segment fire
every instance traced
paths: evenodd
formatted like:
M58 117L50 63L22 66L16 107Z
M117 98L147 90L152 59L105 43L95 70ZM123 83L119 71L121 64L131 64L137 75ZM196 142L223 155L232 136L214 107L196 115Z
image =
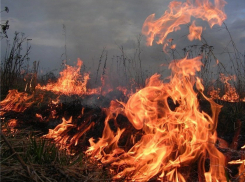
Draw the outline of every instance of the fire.
M61 76L56 83L48 83L48 84L44 86L38 85L36 88L38 89L50 91L67 95L71 95L75 94L80 95L84 95L100 93L99 89L87 89L87 85L89 78L89 73L84 73L82 76L80 72L83 61L78 58L77 62L77 66L71 67L73 66L66 65L66 69L60 72L60 76Z
M197 163L198 176L200 181L226 181L225 169L226 165L226 157L216 148L218 116L222 107L204 95L204 87L201 79L196 76L196 72L200 71L202 65L201 56L191 59L185 58L178 60L174 60L168 65L171 72L168 82L162 82L159 74L155 74L146 80L145 87L132 94L133 88L129 91L123 87L116 88L130 98L127 102L111 101L110 107L102 109L106 114L102 136L98 139L89 138L90 147L84 152L89 156L99 160L104 164L110 164L114 180L148 181L153 180L180 182L188 181L188 175L182 170ZM212 28L215 24L221 25L226 18L223 8L226 2L222 0L215 0L213 4L207 0L189 0L184 3L176 1L170 3L169 8L162 17L155 21L155 14L150 15L145 21L142 31L147 37L147 44L152 45L154 38L159 37L158 43L164 44L164 49L169 43L172 49L176 49L176 44L172 44L173 39L165 41L169 33L180 29L180 25L191 22L191 16L207 21ZM36 89L51 91L60 94L71 95L75 94L80 96L94 94L102 94L108 92L109 88L105 91L101 87L94 89L87 89L89 73L80 74L80 70L83 63L79 58L75 67L68 66L60 73L60 77L56 83L49 83L45 86L38 85ZM42 137L52 139L63 149L78 145L79 141L96 123L89 117L84 117L84 107L77 118L62 117L62 122ZM33 96L12 89L6 99L0 102L3 111L13 110L17 112L22 112L34 103ZM135 129L143 134L139 140L134 134L130 135L130 147L123 148L119 144L123 134L127 132L127 128L120 128L117 123L118 114L125 116ZM227 92L223 97L219 97L219 90L213 90L211 97L216 97L228 101L234 102L239 100L238 94L228 82L232 77L226 77L222 74L221 78L225 84ZM194 20L189 29L188 37L190 41L197 39L201 40L202 27L196 26ZM210 103L212 114L211 116L200 110L197 96L201 96ZM49 117L36 113L35 118L43 122L49 118L58 119L56 110L51 110ZM241 164L240 173L244 170L244 159L236 161L232 161L228 164ZM61 102L58 97L50 102L56 106ZM10 120L10 126L16 126L16 119ZM102 86L106 84L106 77L101 77ZM111 128L112 121L116 129ZM219 146L226 146L225 142Z
M188 38L190 41L191 41L195 39L197 39L201 40L202 28L203 27L197 26L196 27L195 22L194 20L192 24L189 28L190 35L189 33Z
M218 90L214 89L213 85L211 88L210 86L208 93L211 97L211 98L216 99L220 99L220 95L219 97L220 92L220 88L216 89Z
M97 143L92 137L89 141L91 146L86 153L98 159L103 163L109 163L117 168L124 168L116 173L113 179L129 178L133 181L147 181L158 175L158 180L177 181L186 181L185 175L181 172L181 168L191 165L194 161L198 162L198 172L200 180L213 181L225 181L225 156L214 147L217 140L216 127L217 129L218 115L222 106L216 104L213 100L208 98L203 94L204 88L199 78L194 76L196 71L200 71L202 63L200 56L193 59L186 58L179 60L175 60L168 66L172 70L172 74L169 83L164 83L159 79L161 75L155 74L147 81L146 87L131 96L126 104L121 103L125 109L107 110L108 114L105 123L103 134ZM196 0L195 2L189 1L184 3L175 1L170 3L169 8L161 18L155 21L155 14L150 15L145 21L142 29L142 33L147 36L147 45L151 46L155 37L159 36L158 44L164 44L164 51L168 43L164 43L169 33L180 29L180 25L191 22L191 16L208 21L211 28L216 24L221 25L226 18L223 8L226 2L222 0L216 0L214 5L207 0L202 1ZM118 129L116 133L111 130L109 125L109 121L115 119L119 111L123 113L137 130L141 130L145 133L140 140L134 144L132 148L127 151L117 146L124 129ZM207 113L199 111L199 104L197 98L197 93L193 90L194 84L201 95L210 103L212 110L212 118ZM194 21L190 27L189 40L201 39L202 27L196 27ZM205 171L205 162L208 157L210 161L209 171ZM169 99L174 102L175 106L171 111L169 104ZM176 45L171 44L171 48L175 49ZM174 40L170 39L170 43Z
M209 95L214 99L218 99L229 102L234 102L245 101L242 99L240 99L239 95L236 90L228 81L237 79L236 78L235 75L225 76L222 72L220 75L220 79L225 85L225 93L221 98L220 95L220 89L218 88L217 90L212 87L210 88Z
M245 166L245 155L243 154L245 154L243 151L241 158L242 159L235 160L228 162L228 164L233 165L240 165L238 168L239 172L237 176L240 180L240 181L244 181L245 177L245 172L244 174ZM241 150L244 150L245 149L245 145L241 147Z
M176 44L174 44L169 48L174 49L176 48Z
M70 136L64 135L64 131L66 135L69 130L70 132L70 129L75 127L72 123L72 117L71 117L67 120L64 118L62 118L62 123L58 125L53 129L49 129L49 133L46 135L44 135L44 137L49 138L53 138L56 142L57 143L62 147L60 148L65 148L67 144L68 143L66 143L69 137Z
M19 92L16 90L9 90L9 94L7 96L4 100L0 102L1 109L1 113L0 113L2 116L4 112L9 111L22 112L32 105L34 103L33 96L34 95L28 95L28 94L23 92Z
M7 123L7 127L5 127L7 128L3 127L0 129L4 132L9 131L12 133L14 133L19 130L15 128L18 126L18 120L16 119L9 119ZM2 117L1 119L3 119Z
M72 121L72 117L71 117L67 120L64 118L62 118L62 123L58 124L54 129L49 129L49 130L48 134L44 135L43 137L51 139L53 139L56 143L61 149L67 149L71 146L75 146L77 145L80 138L90 129L94 126L94 122L85 121L79 126L75 125ZM69 136L68 134L71 130L76 131L76 134L72 135L74 136ZM83 114L80 117L83 115L84 108L81 113Z
M8 123L8 126L13 128L17 126L17 119L10 119Z
M147 45L152 46L155 37L160 37L156 44L165 44L165 40L170 32L179 30L181 25L191 22L191 17L199 18L203 20L208 22L211 28L216 24L221 26L223 22L226 18L226 15L223 10L226 3L224 0L215 0L213 4L207 0L195 0L193 3L193 0L189 0L183 3L178 1L172 1L169 5L169 9L165 12L163 16L158 19L155 19L155 14L148 16L143 25L142 34L146 35L147 39ZM190 28L190 38L192 39L197 37L199 40L201 31L201 27L196 27L193 22ZM194 37L193 33L196 34Z
M221 81L225 84L225 88L226 92L222 97L221 100L232 102L236 102L239 101L239 95L237 93L235 88L231 86L232 85L228 83L228 81L234 79L234 80L236 79L235 76L226 76L223 74L221 74L220 77Z
M200 176L205 176L207 181L210 179L220 181L225 181L225 157L218 151L214 145L217 139L216 133L217 121L221 106L215 103L210 99L206 98L202 93L204 89L199 78L195 78L195 72L201 70L201 56L193 59L189 59L185 58L171 63L169 67L172 71L172 75L169 83L164 83L159 79L160 75L154 74L147 82L146 87L142 89L130 97L128 101L124 106L123 112L132 124L138 130L143 130L144 134L141 139L127 152L118 147L118 142L124 130L119 128L115 134L110 128L108 122L116 115L108 111L108 115L105 121L105 128L101 139L96 144L92 138L89 140L91 147L87 150L87 154L95 157L103 163L111 163L112 166L120 167L124 166L124 169L115 175L113 179L128 177L133 180L147 181L157 175L161 179L165 179L169 181L187 181L181 172L181 167L190 165L195 161L199 161L198 171ZM212 118L205 113L198 110L199 106L197 98L197 93L192 89L195 84L200 93L210 102L213 111ZM208 157L210 160L210 167L209 171L204 171L204 163ZM171 110L168 103L170 98L176 105L175 109Z

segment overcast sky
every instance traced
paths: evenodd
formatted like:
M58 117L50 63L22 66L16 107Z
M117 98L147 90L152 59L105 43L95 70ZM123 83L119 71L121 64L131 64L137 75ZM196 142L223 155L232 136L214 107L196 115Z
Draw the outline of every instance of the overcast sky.
M141 32L142 26L146 18L151 14L155 13L158 19L168 8L169 0L1 0L1 11L6 5L9 9L9 13L1 12L1 23L5 20L9 20L10 28L8 31L10 41L15 31L22 32L30 39L31 48L30 59L32 61L39 60L41 65L41 69L48 71L55 69L60 69L61 62L65 57L61 57L64 52L65 40L63 25L66 27L66 42L68 61L69 64L74 64L80 57L91 71L96 66L104 46L108 52L108 57L116 56L121 54L118 47L123 46L126 54L129 58L137 47L137 38ZM245 0L228 0L224 10L227 15L226 23L240 52L244 54L245 48ZM230 40L227 31L223 28L220 29L216 24L212 30L208 28L202 32L209 45L215 46L216 54L221 62L226 56L221 56L222 49L227 46ZM154 45L151 47L145 47L145 40L143 37L142 42L142 59L145 66L153 69L164 62L164 56L162 52L162 45ZM178 33L167 36L176 40L177 48L180 50L187 45L196 44L202 44L197 41L190 43L187 39L188 29L181 29ZM1 41L2 57L5 47L5 40ZM205 27L209 25L204 23Z

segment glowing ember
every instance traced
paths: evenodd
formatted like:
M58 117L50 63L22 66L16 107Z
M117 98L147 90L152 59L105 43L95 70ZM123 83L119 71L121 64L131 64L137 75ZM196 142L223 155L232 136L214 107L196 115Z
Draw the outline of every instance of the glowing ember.
M36 113L36 115L34 115L42 121L44 120L44 119L41 114Z
M9 123L8 121L8 126L13 128L17 126L17 119L10 119Z
M216 99L220 99L219 93L220 95L220 91L219 87L216 91L214 88L215 87L210 87L208 93L211 97L211 98Z
M170 45L172 46L169 48L174 49L176 48L176 44L172 44L174 45Z
M3 127L0 129L4 132L8 132L11 131L9 132L14 133L19 130L15 128L18 126L18 120L16 119L10 119L7 124L7 128Z

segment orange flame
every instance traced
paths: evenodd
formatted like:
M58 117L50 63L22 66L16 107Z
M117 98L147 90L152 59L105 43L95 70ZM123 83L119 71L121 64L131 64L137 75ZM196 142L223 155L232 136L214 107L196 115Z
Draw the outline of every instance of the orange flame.
M126 104L121 103L125 106L124 112L128 119L137 130L143 130L145 134L128 152L118 147L118 142L123 131L125 131L120 129L114 134L108 123L114 116L111 109L105 121L105 128L101 139L96 144L93 139L89 140L91 146L86 153L101 160L102 163L112 163L112 165L120 167L124 166L123 170L115 175L113 179L123 178L128 175L132 180L147 181L157 175L161 179L165 179L169 181L187 181L179 169L184 166L188 166L195 161L199 161L199 165L198 169L200 174L205 177L207 181L211 179L215 181L225 181L225 175L224 169L225 165L225 157L218 151L214 145L217 139L216 133L217 121L221 106L217 104L203 95L210 102L213 114L211 118L205 113L198 110L199 105L197 98L197 94L193 89L194 83L202 95L204 89L200 79L194 77L196 71L200 71L201 65L201 56L193 59L184 59L172 62L169 67L172 71L172 75L169 83L164 83L159 79L160 75L154 74L147 82L146 87L137 92L136 94L132 95ZM204 167L205 158L210 158L210 167L209 171L205 172ZM170 97L176 105L175 109L171 110L168 103ZM119 111L114 108L114 112Z
M152 45L155 37L160 37L156 44L164 44L165 40L170 32L176 31L180 29L180 25L189 23L191 20L191 16L201 19L208 22L211 28L216 24L221 26L223 21L226 19L226 15L223 10L224 6L227 3L223 0L215 0L213 4L207 0L195 0L193 3L193 0L188 0L184 3L176 1L170 2L168 11L167 9L163 16L156 20L155 18L155 14L148 16L143 25L142 34L146 35L147 39L147 45L153 46ZM201 33L199 29L198 27L198 32Z
M197 39L201 40L202 28L203 27L197 26L195 25L195 21L194 20L192 24L189 28L190 35L189 33L188 38L190 41L194 41L192 40Z
M228 81L233 79L234 80L236 79L235 75L231 76L225 76L225 75L221 73L220 76L221 81L225 84L225 88L226 92L222 97L221 100L232 102L236 102L239 101L239 97L238 93L237 93L235 88L233 86L232 87L230 83L228 83Z
M77 145L80 138L89 130L94 126L94 122L89 123L88 126L86 122L77 128L77 126L76 125L72 123L72 117L71 117L67 120L64 118L62 118L62 123L58 124L54 129L49 129L49 130L48 134L47 134L42 137L53 139L57 143L61 150L62 149L66 149L70 147L71 146L75 146ZM77 132L76 134L71 137L68 134L69 130L76 128ZM68 146L68 139L70 144ZM83 111L82 109L82 113L83 115Z
M64 133L67 134L68 131L70 131L70 129L75 127L72 123L72 117L70 117L69 120L67 120L64 118L62 118L62 123L61 123L58 125L53 129L49 129L49 133L48 134L43 136L44 137L54 139L55 142L59 144L60 144L61 149L65 148L65 147L67 143L68 138L69 140L69 136L64 134Z
M2 130L3 132L10 131L12 133L16 133L14 132L18 131L18 129L14 129L18 126L18 120L16 119L10 119L7 124L7 128L3 127Z
M221 97L219 96L220 92L220 89L217 89L217 90L212 87L210 88L209 95L214 99L218 99L229 102L235 102L244 101L244 99L240 99L240 97L236 90L236 88L231 85L228 81L233 79L234 80L236 79L235 75L225 76L222 72L220 75L220 79L225 85L225 94Z
M8 111L23 112L34 103L33 99L33 95L28 95L28 94L23 92L19 92L16 90L9 90L9 92L5 99L4 100L0 102L1 111L1 115L6 111Z
M210 87L208 93L211 97L213 99L220 99L220 95L219 97L220 92L220 88L216 89L218 90L214 89L214 87Z
M170 45L172 46L169 48L174 49L176 48L176 44L172 44L174 45Z
M13 128L17 126L17 119L10 119L8 125L8 126Z
M70 95L74 94L81 95L91 94L100 93L98 89L87 89L87 83L89 79L89 74L87 73L83 73L85 74L81 75L80 70L83 63L82 60L81 61L78 57L77 66L75 67L71 67L73 66L66 65L66 69L63 70L60 74L61 77L58 79L57 83L49 83L45 86L41 86L39 85L35 88L39 89L46 90L58 93L61 93L66 95Z

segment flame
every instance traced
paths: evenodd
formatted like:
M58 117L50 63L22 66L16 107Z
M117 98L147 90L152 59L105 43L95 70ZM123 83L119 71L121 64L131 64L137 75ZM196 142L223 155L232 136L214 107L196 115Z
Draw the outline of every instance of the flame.
M198 173L200 181L226 181L225 172L225 157L215 146L216 141L218 140L216 131L218 120L218 116L222 107L203 94L204 90L201 79L195 76L196 72L201 70L202 63L200 56L192 59L187 58L172 61L169 66L172 72L169 78L169 82L165 83L160 79L160 75L156 74L147 79L145 88L140 89L134 94L122 87L117 88L130 98L127 103L112 101L110 107L102 109L107 113L104 129L101 137L97 140L93 138L89 139L90 147L87 149L86 154L99 160L104 164L109 164L119 170L115 171L111 168L112 173L115 172L114 179L125 179L130 178L131 181L148 181L152 179L156 179L164 181L184 182L188 180L188 175L184 174L182 169L195 163L198 163ZM180 25L191 22L191 16L208 21L211 28L216 24L221 25L226 18L223 9L226 2L222 0L215 0L214 5L207 0L189 0L184 3L175 1L170 3L169 8L161 18L155 21L155 14L149 16L144 23L142 32L148 36L146 44L151 45L155 37L159 37L158 43L163 43L169 33L180 29ZM102 88L92 89L87 88L89 77L88 73L81 74L80 71L83 63L79 58L76 67L66 65L66 68L60 74L61 76L56 83L50 83L45 86L37 86L38 89L69 95L75 94L80 95L85 95L104 92ZM69 119L62 118L62 122L52 129L44 137L52 139L63 149L79 143L79 139L89 130L95 125L94 121L84 120L80 125L70 117ZM18 112L22 112L33 103L32 96L15 91L11 91L5 100L0 103L4 110L15 110ZM116 120L119 114L126 116L134 128L143 133L141 139L137 141L135 135L130 135L132 146L130 149L124 149L119 146L119 142L126 129L118 127ZM190 33L188 36L189 40L201 39L202 27L195 26L195 21L193 21L189 29ZM198 93L211 104L212 116L204 112L199 110ZM230 100L235 101L239 99L229 83L227 77L221 77L229 90L230 95L220 98L226 100L228 96L233 95ZM173 39L169 39L164 45L165 48L169 43L172 49L176 49L176 44L172 44ZM231 164L236 162L243 165L239 170L244 171L244 160L240 161L230 162ZM46 118L37 113L35 117L42 121ZM117 127L116 131L112 130L110 126L110 122L114 122L114 126ZM56 111L52 110L50 116L52 118L56 118ZM106 77L101 77L102 86L105 85L105 81ZM58 97L56 101L52 100L51 103L57 105L59 102ZM219 91L213 93L212 97L219 96ZM209 161L209 169L206 169L205 161ZM84 107L81 114L78 118L82 118L84 114ZM75 135L69 135L70 130ZM220 143L220 147L227 144Z
M225 84L225 88L226 92L222 97L221 100L232 102L236 102L239 101L239 97L238 93L237 93L235 88L233 86L232 87L230 83L228 83L228 81L233 79L234 80L236 79L235 75L225 76L225 75L221 73L220 76L221 81Z
M41 120L42 121L44 121L44 119L42 115L37 113L36 114L35 116L37 116L35 117Z
M87 85L89 78L89 73L83 73L85 74L81 75L80 71L83 64L82 60L78 58L77 63L77 65L73 67L68 65L66 65L66 69L60 72L60 76L61 76L56 83L49 83L45 86L41 86L39 83L36 88L38 89L50 91L67 95L71 95L75 94L80 95L86 95L91 94L100 93L99 89L87 89Z
M188 38L190 41L194 41L192 40L197 39L201 40L202 28L203 27L197 26L195 25L195 21L194 20L192 24L189 28L190 35L189 33Z
M63 149L65 148L67 144L67 139L68 141L69 137L68 135L64 135L64 133L67 134L67 132L71 129L75 127L72 123L72 117L71 117L67 120L64 118L62 118L62 123L61 123L58 125L53 129L49 129L49 130L48 134L43 136L43 137L47 138L54 139L54 141L60 145L61 149Z
M92 138L89 139L89 142L91 146L89 148L86 152L86 154L93 156L98 159L102 160L102 162L107 163L109 163L109 161L113 161L114 156L119 154L123 152L123 149L120 149L118 146L118 142L122 133L123 133L124 129L121 130L118 128L117 132L114 136L114 132L110 129L109 124L109 120L116 117L113 116L113 113L109 112L109 110L106 110L107 114L107 116L105 120L105 125L102 136L97 143L94 143L94 139ZM106 155L105 151L110 151L108 152L114 151L110 154Z
M0 129L4 132L6 132L11 131L9 132L14 133L19 130L15 128L18 126L18 120L16 119L10 119L7 124L7 128L3 127ZM6 118L1 118L1 120L4 119Z
M62 71L60 73L60 77L59 77L57 82L55 83L48 83L47 85L43 86L42 87L39 83L36 87L36 89L51 91L58 94L62 94L70 96L71 95L80 95L78 96L87 95L98 94L105 95L114 90L109 86L111 85L106 85L105 80L106 82L106 76L104 75L101 76L101 86L96 88L87 88L87 85L90 78L89 73L85 73L81 74L80 71L83 64L82 60L78 58L76 66L72 66L66 65L66 68ZM53 104L57 104L59 101L59 97L55 100L57 101L52 101Z
M17 119L10 119L8 125L9 127L13 128L17 126Z
M75 146L77 145L80 138L89 130L94 126L94 122L92 122L88 124L88 121L84 122L84 123L77 127L77 125L72 123L72 117L71 117L67 120L64 118L62 118L62 123L58 124L54 129L49 129L49 130L48 134L44 135L43 137L51 139L53 139L60 148L61 149L67 149L71 146ZM75 130L77 130L77 133L72 136L69 136L68 134L72 129ZM83 114L83 112L84 108L82 111L82 116ZM68 143L68 139L69 141L69 146Z
M108 122L114 117L117 110L113 109L108 111L107 117L105 121L105 126L102 137L99 141L95 143L93 137L89 141L91 146L86 153L97 158L103 163L110 163L118 168L124 166L124 169L115 175L113 179L123 178L127 176L136 181L147 181L157 175L161 179L166 179L169 181L186 181L180 169L181 167L190 165L195 161L199 161L198 172L208 180L225 181L225 175L224 171L225 163L225 157L218 151L214 145L217 139L216 133L217 121L221 106L217 104L203 95L210 103L213 113L211 118L205 113L198 110L199 106L197 98L197 94L193 89L194 84L202 95L204 88L199 78L195 78L195 72L201 70L201 56L193 59L189 59L185 58L181 60L172 62L169 67L172 71L172 75L169 83L164 83L159 79L161 75L155 74L147 81L146 87L142 89L130 97L128 101L124 106L124 113L134 127L138 130L143 130L144 134L141 139L128 152L118 147L118 142L124 130L119 128L115 134L110 128ZM204 167L205 158L210 158L210 167L209 171L205 172ZM171 110L168 103L170 97L176 105L175 109Z
M216 99L220 99L220 95L219 97L220 92L220 88L216 89L218 90L214 89L214 87L210 87L208 93L211 97L211 98L215 100Z
M0 115L3 115L5 111L12 111L19 112L23 112L34 103L33 96L34 95L28 95L28 94L23 92L19 92L16 90L9 90L9 92L5 99L2 101L0 103L1 110L1 114Z
M52 103L52 104L56 105L60 102L59 97L59 95L56 99L51 101Z
M225 181L225 157L214 145L217 140L216 132L218 117L221 107L203 94L204 88L199 78L195 76L195 72L201 70L201 57L197 57L193 59L185 58L181 60L172 62L169 67L172 71L172 75L169 83L164 83L159 79L161 75L155 74L147 81L146 87L131 96L126 104L122 103L124 107L124 113L135 128L144 132L140 141L136 142L130 150L126 151L118 147L119 140L124 130L119 128L115 134L111 129L108 123L114 116L112 111L108 112L102 137L95 143L93 137L89 141L91 146L86 153L98 159L103 163L109 163L119 168L124 166L123 170L118 172L113 179L118 179L128 177L133 181L147 181L157 175L160 180L177 181L186 181L185 177L181 172L180 168L189 165L195 161L198 161L198 167L199 175L205 178L206 181ZM184 3L175 1L170 3L169 8L161 18L155 21L155 14L150 15L145 21L142 29L142 33L147 36L147 45L151 46L155 37L159 36L158 44L164 44L163 50L174 39L169 39L167 43L164 43L166 38L169 33L180 29L180 25L191 22L191 16L208 21L211 28L216 24L221 25L226 18L223 8L226 2L222 0L216 0L214 5L207 0L196 0L195 3L188 1ZM196 93L193 88L195 84L198 91L202 94L204 98L210 102L212 110L212 118L207 113L198 111L199 105ZM188 37L190 40L197 39L201 40L202 27L196 27L194 21L190 27L190 33ZM205 171L205 159L210 158L210 166L209 171ZM176 106L174 110L171 110L168 103L169 98L173 101ZM173 50L176 46L171 44ZM135 137L131 136L132 140Z
M222 97L218 96L220 95L220 89L218 88L217 90L212 87L210 87L210 90L208 94L214 99L218 99L229 102L235 102L244 101L244 99L240 99L239 95L236 90L236 88L231 85L228 81L237 79L236 78L235 75L233 75L225 76L222 72L220 75L220 79L225 85L225 93Z
M170 48L172 49L176 49L176 44L173 44L173 46L172 44Z
M240 165L238 168L238 172L237 179L239 178L239 182L240 182L244 181L245 177L245 172L244 174L245 168L245 158L244 160L238 159L240 160L235 160L228 162L229 164L233 165L233 164L237 165L241 164Z
M220 27L226 18L226 15L223 10L226 3L224 0L215 0L213 4L207 0L195 0L193 3L193 0L188 0L183 3L178 1L174 1L169 3L169 9L165 11L165 13L159 19L155 19L155 14L148 16L143 25L142 34L146 35L147 39L147 45L152 46L155 37L159 37L159 40L155 43L160 44L164 44L167 37L169 33L179 30L181 25L189 23L191 20L191 16L201 19L208 22L211 29L217 23ZM201 32L199 27L195 27L193 22L190 28L191 34L193 34L193 29L199 40L199 35Z

